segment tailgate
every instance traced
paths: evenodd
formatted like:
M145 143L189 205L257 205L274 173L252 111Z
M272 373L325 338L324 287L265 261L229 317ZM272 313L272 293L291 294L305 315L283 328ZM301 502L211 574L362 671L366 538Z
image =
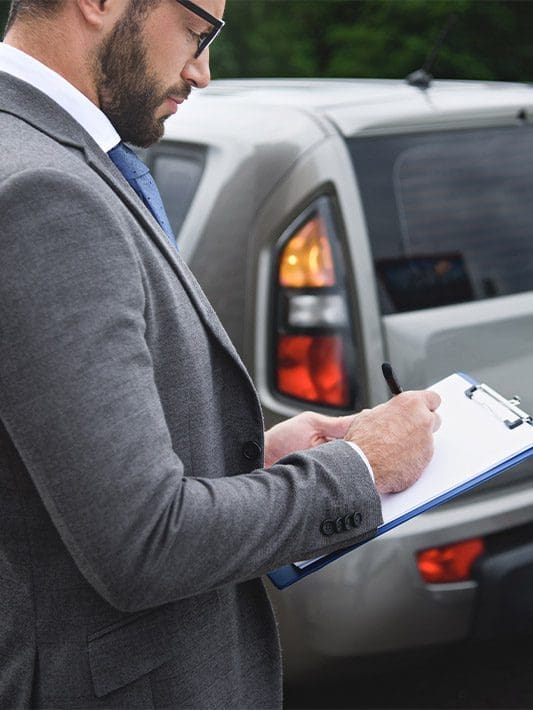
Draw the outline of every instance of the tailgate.
M533 352L531 335L533 331L533 293L528 293L407 313L383 316L383 325L386 351L405 389L425 387L455 371L462 371L489 385L508 398L519 395L524 410L533 413ZM489 483L489 487L496 487L518 481L533 475L533 462L530 460Z

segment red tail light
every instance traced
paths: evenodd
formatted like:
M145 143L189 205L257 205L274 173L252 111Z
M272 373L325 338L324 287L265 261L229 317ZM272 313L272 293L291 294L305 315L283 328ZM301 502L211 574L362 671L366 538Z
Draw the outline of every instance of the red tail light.
M275 286L277 294L274 321L274 387L282 395L295 399L343 409L351 409L354 403L353 348L348 313L344 273L328 200L322 197L283 238L276 265Z
M344 355L344 342L341 336L322 336L288 335L278 338L277 364L278 362L277 378L279 391L290 396L309 401L340 407L349 407L349 384Z
M485 552L485 545L482 538L476 538L444 546L427 549L417 553L417 565L420 573L425 582L434 584L464 581L471 578L471 570L473 563Z

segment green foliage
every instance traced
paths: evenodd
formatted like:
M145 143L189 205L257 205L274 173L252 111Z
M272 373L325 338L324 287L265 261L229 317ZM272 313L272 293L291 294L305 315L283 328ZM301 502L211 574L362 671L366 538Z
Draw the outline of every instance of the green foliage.
M533 42L527 30L533 25L533 3L529 0L227 0L226 15L227 26L211 50L213 77L336 77L403 77L423 65L453 15L455 20L436 56L431 72L437 77L529 81L533 72ZM8 1L0 0L0 29L7 18Z
M9 8L9 2L6 0L0 0L0 37L3 33L3 29L7 19Z
M432 73L439 78L469 78L503 80L530 80L533 66L533 43L524 30L533 23L533 3L525 0L228 0L226 11L227 28L213 49L213 73L214 77L291 76L401 77L422 66L441 36L451 17L455 18L432 67Z

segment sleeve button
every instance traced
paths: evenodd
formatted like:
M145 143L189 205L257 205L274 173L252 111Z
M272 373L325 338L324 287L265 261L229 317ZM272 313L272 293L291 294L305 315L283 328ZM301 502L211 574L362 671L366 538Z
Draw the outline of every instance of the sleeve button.
M243 444L242 449L242 453L244 457L248 460L252 461L258 458L262 452L261 446L257 442L253 441L248 441Z
M349 530L354 527L354 522L353 515L346 515L344 519L344 526L346 530Z
M355 512L352 517L353 525L353 527L357 528L361 526L362 522L362 516L360 512Z
M320 529L323 535L327 536L331 536L335 531L335 525L333 521L331 520L324 520L321 524Z

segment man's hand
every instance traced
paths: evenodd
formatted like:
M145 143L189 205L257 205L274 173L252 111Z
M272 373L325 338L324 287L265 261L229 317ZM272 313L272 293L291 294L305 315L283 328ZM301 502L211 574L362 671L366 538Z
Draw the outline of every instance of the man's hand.
M276 425L265 433L265 466L269 467L281 458L296 451L304 450L337 438L344 438L356 415L351 415L340 417L331 417L312 412L304 412Z
M429 391L411 391L397 395L387 402L369 410L364 410L355 416L344 438L358 445L367 457L374 473L375 483L379 493L400 492L414 483L419 477L431 459L433 452L433 433L440 425L440 420L435 411L440 404L440 398L436 393Z
M376 486L380 493L400 492L415 482L431 459L433 451L433 433L440 426L440 420L435 411L440 404L440 397L432 391L404 392L383 404L354 415L331 417L312 412L304 412L273 427L265 433L265 464L267 468L281 458L296 451L307 449L334 439L343 438L358 445L367 457L374 474Z

